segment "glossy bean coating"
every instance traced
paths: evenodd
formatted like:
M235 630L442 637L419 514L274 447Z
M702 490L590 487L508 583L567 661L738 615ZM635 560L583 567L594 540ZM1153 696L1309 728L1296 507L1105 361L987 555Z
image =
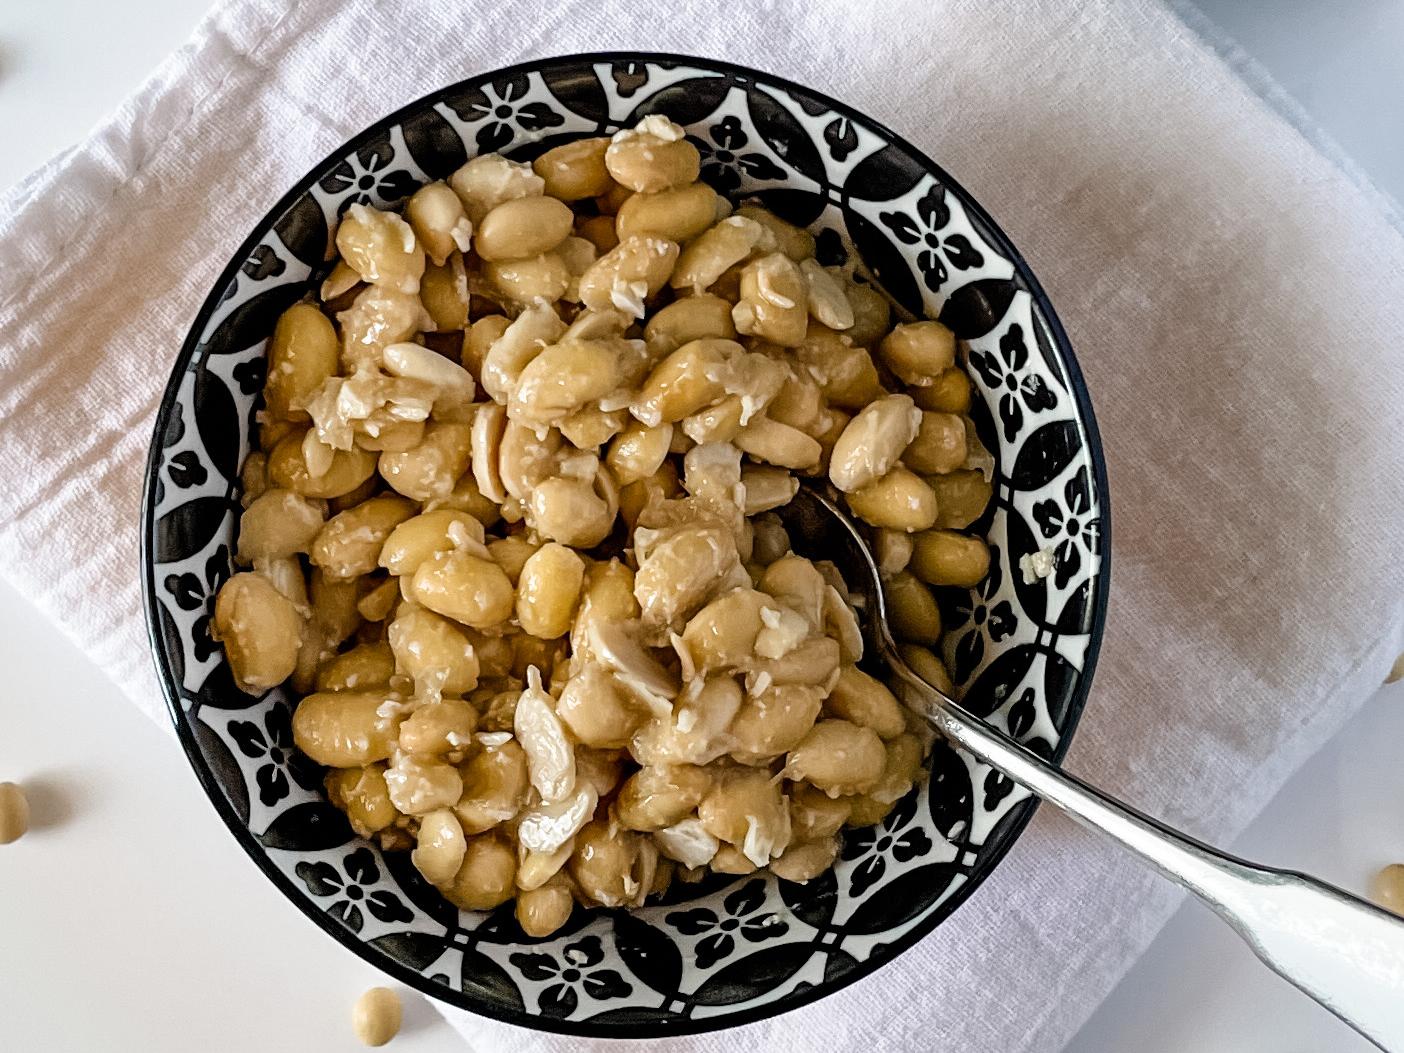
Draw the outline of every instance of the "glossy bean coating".
M291 675L296 665L302 630L302 617L290 601L280 593L268 579L256 573L241 573L233 576L221 587L216 599L212 633L224 647L236 684L247 693L257 694L280 683Z

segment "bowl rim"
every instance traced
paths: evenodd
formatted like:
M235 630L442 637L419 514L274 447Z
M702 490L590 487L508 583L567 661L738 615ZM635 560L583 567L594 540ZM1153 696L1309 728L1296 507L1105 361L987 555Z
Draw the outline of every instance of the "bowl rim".
M1084 661L1052 759L1059 765L1069 749L1087 701L1102 642L1110 592L1111 550L1111 512L1105 460L1091 398L1069 339L1049 299L1021 252L973 195L923 151L882 122L821 91L775 74L723 60L674 52L625 50L569 53L534 58L470 76L434 90L373 121L321 158L266 210L220 272L198 310L177 355L157 411L145 467L141 502L139 572L147 636L161 692L185 756L216 813L251 860L292 904L334 940L383 973L426 996L495 1021L534 1030L590 1038L656 1038L713 1032L773 1018L813 1003L875 973L932 932L986 882L1022 834L1042 801L1034 794L1014 807L1020 811L998 831L999 840L983 863L926 918L891 943L879 946L850 972L774 1001L709 1016L629 1023L627 1036L620 1034L620 1025L557 1019L481 1003L382 954L370 957L366 944L319 910L272 862L266 850L238 817L207 763L182 708L163 640L155 580L155 494L166 428L206 326L220 302L220 294L279 217L331 167L390 128L454 94L508 75L533 73L560 64L672 63L749 79L755 83L812 97L848 120L867 125L888 143L906 151L977 219L996 248L1010 262L1044 320L1056 345L1085 438L1095 490L1101 500L1099 566Z

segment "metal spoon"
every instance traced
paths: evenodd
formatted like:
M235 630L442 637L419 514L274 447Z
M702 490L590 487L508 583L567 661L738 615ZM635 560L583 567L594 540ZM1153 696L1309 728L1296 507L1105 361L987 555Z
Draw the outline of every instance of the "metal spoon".
M798 553L835 561L852 592L863 597L864 633L868 654L878 656L901 682L903 700L945 737L1085 825L1112 838L1165 877L1192 892L1233 927L1263 962L1382 1049L1404 1052L1404 920L1330 885L1299 873L1254 865L1226 854L1170 828L1059 769L980 720L917 676L899 656L889 629L885 599L873 555L854 522L829 498L806 484L790 504L778 510Z

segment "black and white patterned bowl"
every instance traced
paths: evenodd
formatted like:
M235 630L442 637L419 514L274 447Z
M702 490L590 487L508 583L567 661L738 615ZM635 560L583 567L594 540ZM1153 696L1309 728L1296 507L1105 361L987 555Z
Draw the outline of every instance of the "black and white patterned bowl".
M524 936L508 910L459 913L421 880L403 853L386 855L357 837L321 793L320 772L291 747L289 698L279 689L255 700L236 689L209 631L215 591L231 571L239 466L249 449L267 339L279 313L317 284L327 256L329 223L354 200L389 206L485 150L526 160L564 139L613 132L657 111L684 125L703 154L703 177L727 194L757 196L778 213L815 230L822 262L837 263L850 253L907 311L941 318L967 343L981 436L998 460L995 500L979 524L993 547L991 573L976 591L943 596L948 662L969 706L1047 757L1061 758L1086 697L1102 631L1108 585L1106 480L1091 407L1065 334L1026 263L981 207L946 173L891 131L817 92L745 68L681 56L611 53L538 61L476 77L419 100L362 132L298 182L239 248L202 307L180 353L160 410L150 453L143 510L142 577L151 642L169 709L192 766L222 819L269 878L315 922L368 961L405 984L460 1007L527 1027L595 1036L678 1034L736 1025L803 1005L874 970L938 926L998 863L1030 818L1035 802L1001 775L938 742L929 779L875 828L849 832L835 870L803 886L755 875L675 887L664 902L638 911L578 911L563 931L541 941ZM1052 575L1026 582L1019 560L1042 549L1056 557Z

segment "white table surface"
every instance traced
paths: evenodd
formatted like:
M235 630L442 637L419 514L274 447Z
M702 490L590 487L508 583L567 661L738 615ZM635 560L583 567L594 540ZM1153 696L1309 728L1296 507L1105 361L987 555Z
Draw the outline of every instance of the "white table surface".
M33 804L34 829L0 855L0 1047L21 1051L333 1051L359 1048L350 1031L349 1006L365 987L380 982L373 970L307 922L265 881L215 819L173 738L132 709L98 669L12 590L0 583L0 656L7 670L0 737L0 778L24 783ZM1068 1049L1074 1053L1181 1053L1354 1053L1372 1048L1267 972L1208 911L1192 905L1183 908ZM17 180L50 155L77 140L187 37L203 12L206 0L143 0L126 4L95 4L87 0L6 0L0 7L0 142L0 185ZM1264 862L1301 867L1357 891L1384 862L1404 859L1404 773L1398 759L1404 736L1404 684L1382 690L1351 726L1295 777L1234 848ZM407 994L405 1029L392 1048L407 1053L462 1049L463 1044L422 999ZM1234 32L1247 34L1240 0L1206 1L1205 7L1232 9ZM1329 79L1297 70L1331 106ZM1347 4L1372 19L1396 3ZM1404 185L1399 172L1376 171L1382 185Z

